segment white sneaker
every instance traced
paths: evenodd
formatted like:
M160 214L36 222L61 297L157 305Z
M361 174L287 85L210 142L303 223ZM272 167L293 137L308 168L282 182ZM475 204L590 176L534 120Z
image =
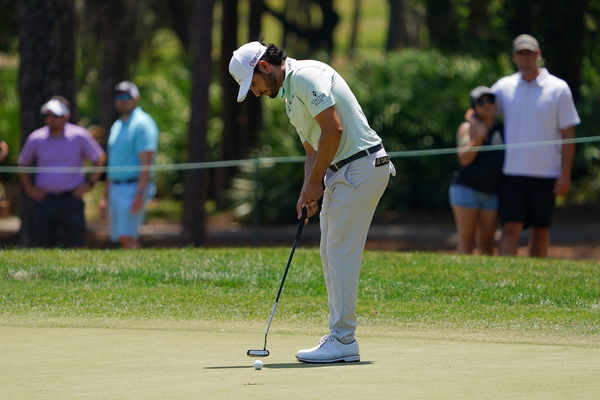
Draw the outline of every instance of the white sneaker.
M343 344L335 338L329 335L325 335L320 341L319 345L309 349L302 349L297 352L296 357L299 361L310 363L323 363L338 362L342 361L347 362L353 362L360 361L359 351L359 347L356 340L348 344Z

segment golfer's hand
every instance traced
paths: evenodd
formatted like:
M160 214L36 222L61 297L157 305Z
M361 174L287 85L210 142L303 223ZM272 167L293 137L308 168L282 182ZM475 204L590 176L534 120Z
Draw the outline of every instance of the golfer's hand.
M309 222L309 218L316 214L318 211L318 203L316 202L311 206L306 206L304 201L300 198L297 203L297 218L299 221L302 217L302 214L303 208L306 208L306 217L304 221L305 226Z
M297 203L297 207L298 219L302 219L302 207L306 208L307 212L307 219L305 223L307 223L309 218L316 214L318 211L318 200L322 198L323 194L323 187L320 182L317 184L305 184L302 189L299 199Z

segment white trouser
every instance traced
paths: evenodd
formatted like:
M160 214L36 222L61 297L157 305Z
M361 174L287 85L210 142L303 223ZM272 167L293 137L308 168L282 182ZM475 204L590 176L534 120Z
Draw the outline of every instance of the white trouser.
M390 173L395 174L393 163L375 167L375 159L387 155L383 149L376 153L351 162L335 172L328 169L325 179L325 189L320 216L321 238L320 249L328 295L328 302L330 313L330 334L345 344L352 342L357 323L356 306L359 276L365 242L375 209L388 183Z

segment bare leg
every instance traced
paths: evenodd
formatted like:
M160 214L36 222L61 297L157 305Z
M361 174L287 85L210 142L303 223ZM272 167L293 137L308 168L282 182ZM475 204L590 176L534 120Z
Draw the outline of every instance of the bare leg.
M119 238L119 242L122 248L125 249L136 249L141 248L141 246L139 242L136 238L129 236L122 236L120 237Z
M478 241L479 249L481 254L493 255L494 249L494 238L497 225L497 210L481 210L480 214L478 232Z
M529 246L529 252L530 256L543 258L547 256L550 240L550 228L532 228L530 245Z
M504 224L502 231L502 236L500 241L499 250L499 254L503 256L507 256L516 255L518 247L519 238L523 228L523 222L508 222Z
M472 254L475 244L475 237L477 226L477 221L480 209L469 208L458 206L453 206L452 208L454 215L458 233L458 248L457 250L458 254Z

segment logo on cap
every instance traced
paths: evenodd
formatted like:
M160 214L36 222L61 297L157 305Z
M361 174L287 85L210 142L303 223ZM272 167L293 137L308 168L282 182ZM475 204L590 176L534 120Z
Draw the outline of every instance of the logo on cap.
M258 59L262 52L262 49L259 49L249 63L249 66L254 68L256 65L258 61Z

